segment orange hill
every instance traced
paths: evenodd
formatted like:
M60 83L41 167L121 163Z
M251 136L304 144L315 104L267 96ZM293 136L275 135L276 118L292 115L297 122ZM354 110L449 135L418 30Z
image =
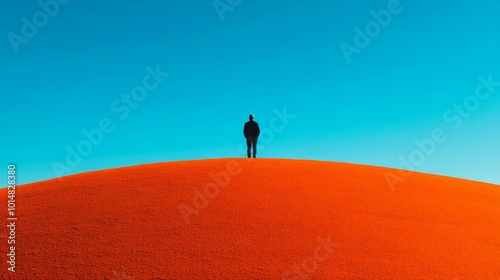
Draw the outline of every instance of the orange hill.
M385 168L328 162L272 159L218 159L151 164L86 173L17 187L16 274L7 270L7 231L4 225L1 234L0 247L3 263L0 275L4 279L312 279L500 279L500 187L493 185L439 176L416 173L397 185L394 193L387 184L383 173L391 170ZM5 188L1 191L2 219L6 224L7 194Z

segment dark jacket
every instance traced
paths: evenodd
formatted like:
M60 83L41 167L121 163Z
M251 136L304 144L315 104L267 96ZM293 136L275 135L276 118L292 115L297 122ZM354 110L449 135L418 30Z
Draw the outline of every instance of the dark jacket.
M258 123L252 120L245 123L244 128L243 135L244 133L245 138L252 137L258 137L260 134L260 129Z

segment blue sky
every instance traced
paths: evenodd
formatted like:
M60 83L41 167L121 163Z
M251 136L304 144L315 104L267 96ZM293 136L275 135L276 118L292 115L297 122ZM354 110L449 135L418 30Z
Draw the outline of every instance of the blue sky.
M260 139L259 157L300 158L347 162L400 168L402 158L414 163L418 171L500 184L499 112L500 100L500 47L499 2L495 0L475 1L364 1L261 1L178 1L40 1L7 1L2 4L0 15L2 76L0 83L2 94L0 126L3 132L0 148L2 164L17 163L19 184L92 170L163 161L244 156L242 126L251 112L266 132ZM425 141L437 129L443 131L445 140L424 151L415 144L416 140ZM99 130L103 120L108 130L92 144L82 132ZM355 47L358 51L346 57L341 44ZM359 45L359 36L368 36L370 43ZM68 158L71 149L77 153L80 159ZM139 99L126 102L124 98L133 94ZM35 27L36 31L29 28L23 18ZM38 3L49 3L47 11ZM356 34L355 27L363 31L364 35ZM377 23L373 13L382 15ZM150 74L156 71L156 79Z

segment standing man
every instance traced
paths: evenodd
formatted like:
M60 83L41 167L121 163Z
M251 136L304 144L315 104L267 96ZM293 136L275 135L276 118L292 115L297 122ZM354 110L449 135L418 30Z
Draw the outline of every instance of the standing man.
M253 146L253 158L256 158L256 156L257 140L260 134L260 129L258 123L254 121L254 115L250 113L249 117L249 121L245 123L243 133L247 141L247 154L249 159L251 156L251 149Z

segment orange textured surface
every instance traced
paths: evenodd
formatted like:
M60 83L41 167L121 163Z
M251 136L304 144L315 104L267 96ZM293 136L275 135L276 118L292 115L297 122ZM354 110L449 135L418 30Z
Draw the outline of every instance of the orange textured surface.
M391 190L384 177L385 168L330 162L269 159L215 159L151 164L86 173L17 187L16 260L16 274L7 270L7 231L4 225L1 232L0 247L3 263L0 275L4 279L296 279L500 279L500 186L420 173L415 173ZM1 189L2 219L6 225L7 205L6 189Z

